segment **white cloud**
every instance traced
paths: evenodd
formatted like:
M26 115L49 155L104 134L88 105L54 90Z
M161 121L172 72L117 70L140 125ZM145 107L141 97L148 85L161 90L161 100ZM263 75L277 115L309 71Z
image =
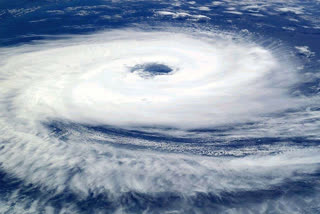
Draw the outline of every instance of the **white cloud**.
M299 52L300 53L306 56L307 57L311 57L315 55L315 53L310 50L308 46L297 46L295 47Z
M282 12L291 12L296 14L299 15L304 13L303 10L303 8L301 7L280 7L282 8L278 8L275 10Z
M205 6L202 6L197 8L200 10L205 11L210 11L211 9L210 8Z
M173 18L188 18L196 20L206 19L210 19L210 18L204 15L192 15L188 13L184 12L178 12L162 11L157 11L156 13L163 16L171 16Z

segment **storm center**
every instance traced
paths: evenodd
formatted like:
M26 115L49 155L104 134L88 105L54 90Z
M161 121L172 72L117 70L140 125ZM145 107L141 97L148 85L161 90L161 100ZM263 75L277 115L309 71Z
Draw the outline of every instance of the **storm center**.
M136 73L141 76L144 77L152 77L158 75L165 75L170 73L174 70L173 69L166 65L158 63L148 63L144 64L138 64L133 67L132 67L130 71Z

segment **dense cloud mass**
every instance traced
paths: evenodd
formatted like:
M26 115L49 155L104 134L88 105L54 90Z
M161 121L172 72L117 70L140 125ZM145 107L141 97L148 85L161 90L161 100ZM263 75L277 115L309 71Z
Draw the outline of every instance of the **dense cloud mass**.
M46 8L46 13L60 15L73 12L77 16L97 15L111 21L106 26L121 19L133 22L131 26L112 26L108 29L77 35L68 31L61 35L28 35L21 41L15 42L21 35L0 38L0 213L315 213L320 212L319 177L319 137L320 127L318 70L316 46L312 47L299 43L291 44L281 38L274 38L234 27L239 16L261 17L279 13L294 15L295 23L305 19L317 30L317 21L309 18L314 13L305 5L296 6L294 0L275 8L271 5L282 3L277 0L266 5L247 0L240 3L229 1L216 1L208 3L190 2L176 2L175 9L156 2L115 2L108 5L95 5L66 7L58 9ZM1 15L10 13L15 19L43 8L34 6L28 9L11 9ZM232 27L226 30L223 25L216 27L218 21L212 13L223 14ZM138 6L148 5L146 15L124 16L131 13L139 13ZM290 25L280 29L291 32L300 27ZM111 15L102 15L104 10L117 11ZM196 23L178 27L179 23ZM119 5L123 5L127 13L122 12ZM25 38L32 38L30 42L23 42ZM256 31L267 34L267 30ZM30 23L41 23L45 20Z
M15 100L23 109L19 116L24 117L25 111L32 112L37 119L60 118L82 123L96 123L108 125L143 125L147 126L158 125L172 127L210 127L217 124L255 120L259 115L299 107L299 99L295 99L290 96L290 89L298 80L297 70L287 61L282 62L270 50L248 42L233 42L231 38L223 39L212 33L208 32L204 35L200 32L195 32L190 35L181 33L143 32L136 32L132 30L109 32L93 36L55 42L48 42L28 47L15 48L16 54L8 58L2 70L7 76L7 80L3 81L9 94L16 93ZM166 66L172 70L163 76L152 70L152 64ZM151 71L147 71L149 75L143 75L144 71L140 69L131 70L138 65L147 65Z

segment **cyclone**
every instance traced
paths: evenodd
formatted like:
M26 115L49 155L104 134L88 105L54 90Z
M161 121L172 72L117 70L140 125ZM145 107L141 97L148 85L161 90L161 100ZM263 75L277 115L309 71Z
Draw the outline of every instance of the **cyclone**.
M269 38L243 30L229 30L213 27L214 24L178 26L170 23L162 26L147 25L105 29L85 34L41 35L41 39L12 45L1 45L0 53L0 213L315 213L319 212L319 145L320 115L318 85L312 81L319 76L309 64L315 55L308 47L302 46L291 47L280 39ZM155 17L209 22L214 16L195 15L154 10ZM202 6L199 10L208 12L211 8ZM226 13L241 15L236 11L229 9ZM79 9L69 8L65 11L74 11ZM215 0L214 7L220 6ZM305 85L311 86L307 92Z
M37 119L56 118L64 118L74 122L113 125L161 126L191 128L208 127L219 124L254 120L260 115L279 111L297 106L299 102L290 97L290 89L297 80L297 72L287 64L283 65L270 50L248 42L234 42L209 32L205 35L198 36L205 33L197 32L193 34L168 32L137 32L133 30L102 33L85 38L79 38L69 41L50 42L32 47L27 52L9 58L2 71L9 77L3 84L12 85L11 75L14 79L24 76L19 84L24 86L20 88L18 84L13 86L23 90L16 99L23 106L23 111L33 111Z

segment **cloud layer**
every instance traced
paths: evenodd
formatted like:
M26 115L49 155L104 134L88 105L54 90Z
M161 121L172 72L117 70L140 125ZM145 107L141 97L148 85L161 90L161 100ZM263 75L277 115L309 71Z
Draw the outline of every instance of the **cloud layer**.
M288 186L304 181L308 187L318 189L320 184L308 183L318 171L320 161L318 147L299 149L287 147L280 153L265 156L259 154L243 157L210 157L154 151L120 147L123 142L141 145L141 139L131 135L121 136L120 130L112 134L83 127L98 127L111 126L123 129L145 127L153 127L149 138L143 144L158 145L159 141L152 138L162 132L164 127L175 128L168 131L167 135L195 137L187 129L211 128L253 122L256 127L246 129L231 129L219 137L227 145L230 135L260 135L279 128L290 129L312 114L293 113L286 117L272 116L313 104L316 98L299 98L292 95L291 88L301 80L292 62L281 56L281 50L262 46L244 39L235 38L231 33L176 30L169 32L147 32L131 29L105 32L88 36L72 37L68 39L44 41L29 45L1 49L0 80L1 85L0 104L0 133L2 144L0 151L1 169L10 181L13 177L20 186L15 191L3 195L13 201L17 200L23 208L54 211L52 199L68 193L72 201L60 200L62 209L80 213L80 202L101 197L119 210L130 211L130 204L137 200L147 200L141 209L148 213L154 205L152 201L167 200L169 211L180 211L170 201L170 197L178 197L180 206L192 210L201 201L208 201L208 210L222 210L224 206L234 207L227 212L234 213L271 209L286 212L300 212L303 204L308 204L311 198L316 205L318 193L296 197L296 207L289 206L290 196L299 194L297 185L288 195L284 193ZM133 68L144 68L149 64L164 65L172 70L167 74L150 76L142 75ZM31 190L39 191L39 196L27 196L23 200L15 196ZM250 197L251 193L263 195L264 201L256 201ZM53 121L63 121L64 126L47 126ZM318 128L318 123L313 123L307 128L313 132ZM280 189L274 197L269 196L268 191ZM27 201L37 201L32 206L26 205ZM197 133L196 137L206 139L205 135ZM289 125L283 124L284 118L290 120ZM239 203L241 196L247 201ZM141 199L142 195L149 199Z

